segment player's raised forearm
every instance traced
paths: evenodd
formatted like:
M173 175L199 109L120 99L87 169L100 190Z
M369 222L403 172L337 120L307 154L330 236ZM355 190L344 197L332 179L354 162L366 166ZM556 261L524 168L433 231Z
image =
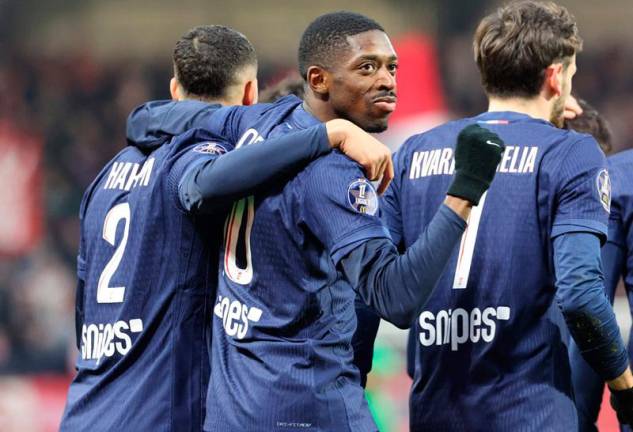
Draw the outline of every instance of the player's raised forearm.
M394 245L387 239L374 239L361 244L342 259L339 266L352 285L357 287L362 299L383 318L402 328L409 328L416 313L429 297L453 251L458 244L466 226L465 220L447 207L443 205L419 238L403 255L399 255Z
M455 175L443 205L416 241L401 256L387 240L373 240L353 250L340 262L344 272L353 285L358 287L361 297L385 319L402 328L409 327L415 314L429 297L453 251L462 236L472 206L477 204L492 182L498 164L505 148L503 141L495 134L477 125L470 125L463 129L458 136L455 154Z

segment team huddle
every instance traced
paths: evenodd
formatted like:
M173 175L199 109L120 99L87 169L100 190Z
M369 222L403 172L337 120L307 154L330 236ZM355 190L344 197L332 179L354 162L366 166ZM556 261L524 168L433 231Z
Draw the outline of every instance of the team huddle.
M176 42L169 101L148 101L129 114L126 147L105 166L84 194L80 209L81 231L77 270L76 321L78 359L61 426L61 431L377 431L364 394L380 318L409 331L409 370L413 379L409 405L411 431L593 431L605 381L621 424L633 424L633 374L610 302L619 277L633 287L633 153L627 151L608 160L589 130L573 124L587 117L570 93L582 42L573 17L562 6L528 0L503 6L480 22L473 39L474 55L489 102L488 112L447 123L408 139L394 155L370 133L385 131L396 105L398 57L385 30L373 19L347 11L318 16L303 32L298 51L301 98L291 94L267 103L258 103L257 58L251 43L238 31L222 26L197 26Z

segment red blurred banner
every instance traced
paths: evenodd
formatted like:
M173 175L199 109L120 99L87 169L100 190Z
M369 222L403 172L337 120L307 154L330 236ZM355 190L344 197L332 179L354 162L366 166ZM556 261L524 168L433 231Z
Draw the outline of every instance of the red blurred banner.
M41 190L42 168L42 143L40 139L16 128L9 122L5 120L0 120L0 256L19 256L28 253L40 240L42 233L42 203Z
M7 432L52 432L58 430L65 403L66 395L70 380L69 376L47 375L41 376L8 376L0 379L0 431Z

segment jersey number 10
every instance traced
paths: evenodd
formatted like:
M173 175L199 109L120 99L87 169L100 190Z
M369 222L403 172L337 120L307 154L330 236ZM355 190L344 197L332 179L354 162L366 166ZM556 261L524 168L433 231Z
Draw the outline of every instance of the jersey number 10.
M253 276L253 271L250 240L252 227L254 220L254 196L249 196L236 202L227 218L225 228L224 271L227 277L232 281L241 285L247 285L251 283ZM263 141L263 137L256 130L251 128L246 131L237 144L235 148Z

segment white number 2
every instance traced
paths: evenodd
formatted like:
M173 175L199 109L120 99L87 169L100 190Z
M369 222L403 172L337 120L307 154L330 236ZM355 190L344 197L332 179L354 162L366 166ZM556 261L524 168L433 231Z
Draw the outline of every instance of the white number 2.
M462 237L453 285L453 289L466 289L471 266L476 240L487 192L482 195L478 205L471 210L467 228Z
M97 293L97 303L118 303L123 302L125 290L125 286L117 287L110 287L109 284L112 277L118 267L123 256L128 237L131 213L129 203L122 203L113 207L106 215L103 228L103 239L113 246L115 246L117 226L122 219L124 223L124 230L122 238L112 257L103 270L98 282Z

